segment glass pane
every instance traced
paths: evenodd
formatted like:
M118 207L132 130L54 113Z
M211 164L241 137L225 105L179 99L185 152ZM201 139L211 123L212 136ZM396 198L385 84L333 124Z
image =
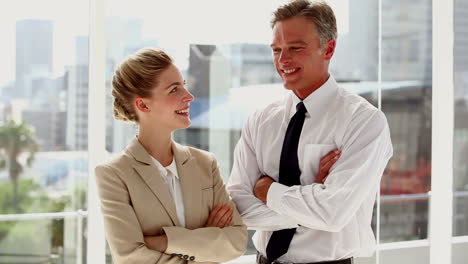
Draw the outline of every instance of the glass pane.
M259 105L266 104L276 96L281 96L283 90L278 84L279 78L273 66L270 47L266 44L234 43L232 44L189 44L188 68L186 69L189 89L196 99L191 104L191 111L192 125L188 129L176 131L174 135L175 140L183 144L197 147L215 153L221 168L221 174L226 180L230 172L233 160L232 154L241 132L243 125L247 118ZM243 98L255 98L255 101L242 99ZM269 96L261 96L268 92Z
M453 236L468 236L468 140L468 48L468 0L454 0L454 38L454 80L455 90L454 94L455 106L454 113L455 117L454 124L454 203Z
M428 200L427 195L422 195L418 198L414 196L406 197L403 195L393 196L395 195L386 195L381 197L381 203L380 220L381 226L380 231L380 239L382 243L403 241L424 239L427 238L427 222ZM385 227L381 224L385 222Z
M88 2L76 0L46 0L42 1L18 0L3 6L0 12L0 30L4 40L0 44L0 127L0 263L76 263L78 249L82 260L82 247L77 245L77 241L83 241L83 227L78 234L76 219L56 220L43 219L19 221L2 221L4 215L16 215L20 217L26 214L86 210L87 183L88 175L87 136L88 42Z
M468 138L468 18L468 0L454 0L454 101L454 129L453 160L454 176L453 181L454 187L453 210L453 236L468 236ZM465 239L459 243L452 243L452 264L465 263L468 258L468 240Z
M387 242L426 239L428 223L428 193L431 187L430 183L431 169L431 134L432 74L432 1L397 0L393 1L383 0L382 5L382 64L381 68L382 80L382 109L386 115L390 128L394 154L384 173L381 184L380 242Z
M11 221L0 221L0 263L85 263L86 258L85 253L86 243L83 228L85 226L86 218L69 217L64 219L55 219Z
M47 0L39 2L35 1L16 1L2 10L0 29L5 38L12 41L1 44L0 52L2 73L0 79L1 97L0 109L3 114L0 120L0 159L1 165L0 177L1 199L0 214L11 214L70 211L86 208L86 196L88 168L87 155L87 85L88 52L87 48L88 22L88 2L70 0L62 1Z

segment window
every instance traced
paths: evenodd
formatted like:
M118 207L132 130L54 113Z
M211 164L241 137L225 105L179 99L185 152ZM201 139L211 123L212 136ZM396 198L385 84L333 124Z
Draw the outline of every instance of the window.
M456 55L454 58L454 112L455 116L454 123L454 144L453 142L454 163L454 197L453 236L467 236L468 234L468 177L468 165L466 161L468 157L468 63L468 58L467 56L468 48L467 28L468 22L466 18L468 14L468 1L464 0L459 0L454 2L454 11L455 15L454 20L455 39L454 52Z
M431 165L432 75L431 70L432 54L431 45L431 1L422 1L415 3L409 0L384 1L386 8L382 15L382 46L385 47L387 42L397 45L398 49L382 50L382 57L389 59L382 61L381 71L382 79L381 85L382 95L381 101L383 110L389 123L394 151L393 155L382 178L381 186L379 236L381 243L424 239L428 238L428 194L431 189ZM423 55L415 57L411 55L415 50ZM419 44L415 48L412 44Z
M0 263L49 262L75 263L82 260L84 256L86 225L88 162L86 139L86 118L82 113L87 110L87 98L83 98L79 93L87 93L87 72L83 71L87 67L88 2L67 0L63 1L47 0L45 1L16 1L3 8L0 17L0 30L5 41L0 44L1 67L0 86L1 115L0 120L0 160L3 166L0 172Z
M173 135L177 142L213 152L218 159L224 180L228 179L232 165L232 154L246 119L254 110L282 96L284 91L271 61L269 15L282 1L217 0L187 1L138 0L134 1L112 0L106 2L105 15L96 15L105 20L106 52L94 55L105 57L105 99L105 113L98 111L88 115L90 75L89 40L89 5L102 4L102 0L91 1L61 0L19 0L1 10L0 28L5 40L0 45L0 160L0 202L0 263L50 262L71 263L85 263L88 223L87 202L95 206L97 200L87 201L90 155L88 142L97 135L87 133L94 115L105 114L105 149L112 154L121 151L136 132L136 125L113 120L110 78L116 65L127 55L145 46L159 47L174 57L196 99L191 105L192 126ZM452 87L436 84L437 71L433 74L433 63L442 51L433 52L435 28L442 16L436 7L448 1L381 0L377 1L329 0L337 16L339 27L338 43L330 70L341 86L359 94L384 111L390 126L394 154L384 173L372 221L378 244L376 254L370 258L357 258L355 263L428 263L431 253L440 250L429 246L437 239L430 231L430 223L438 224L441 220L430 214L431 200L438 198L431 180L450 177L452 173L432 175L433 165L441 159L431 131L440 127L433 119L433 105L439 98L432 95L434 91L445 91ZM468 217L468 168L466 164L468 152L468 36L468 0L454 0L453 111L453 184L452 255L452 264L464 263L467 257ZM15 157L22 171L7 158L10 151L3 142L10 136L27 139L24 150ZM250 240L246 256L232 263L251 263L255 250ZM107 249L107 263L113 261Z

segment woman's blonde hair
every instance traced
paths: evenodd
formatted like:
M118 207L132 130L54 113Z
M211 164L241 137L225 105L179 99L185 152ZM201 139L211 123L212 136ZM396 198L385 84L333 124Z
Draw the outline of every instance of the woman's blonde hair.
M170 66L173 62L170 56L161 50L153 48L144 48L129 56L118 66L114 73L112 80L112 95L114 98L114 117L119 120L128 121L133 121L138 122L138 118L132 101L137 97L147 98L151 96L153 88L158 85L158 78L162 72Z

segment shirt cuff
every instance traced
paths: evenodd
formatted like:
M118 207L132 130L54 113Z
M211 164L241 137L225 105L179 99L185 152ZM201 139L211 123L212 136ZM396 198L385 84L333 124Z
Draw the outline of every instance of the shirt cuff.
M278 214L282 218L277 220L280 225L280 229L298 228L296 220L284 214L284 209L283 211L280 203L284 194L290 187L276 182L271 184L267 194L267 207ZM277 230L272 230L275 231Z
M289 187L279 183L275 182L271 184L267 194L267 201L266 205L271 209L276 212L281 212L280 203L282 197Z

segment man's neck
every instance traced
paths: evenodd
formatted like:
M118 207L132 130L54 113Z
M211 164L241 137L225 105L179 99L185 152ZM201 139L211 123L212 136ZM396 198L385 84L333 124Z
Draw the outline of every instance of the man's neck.
M302 100L303 100L309 96L311 94L317 90L321 87L327 82L330 77L330 75L328 72L327 74L322 77L324 78L322 78L309 87L307 88L293 90L296 96Z

